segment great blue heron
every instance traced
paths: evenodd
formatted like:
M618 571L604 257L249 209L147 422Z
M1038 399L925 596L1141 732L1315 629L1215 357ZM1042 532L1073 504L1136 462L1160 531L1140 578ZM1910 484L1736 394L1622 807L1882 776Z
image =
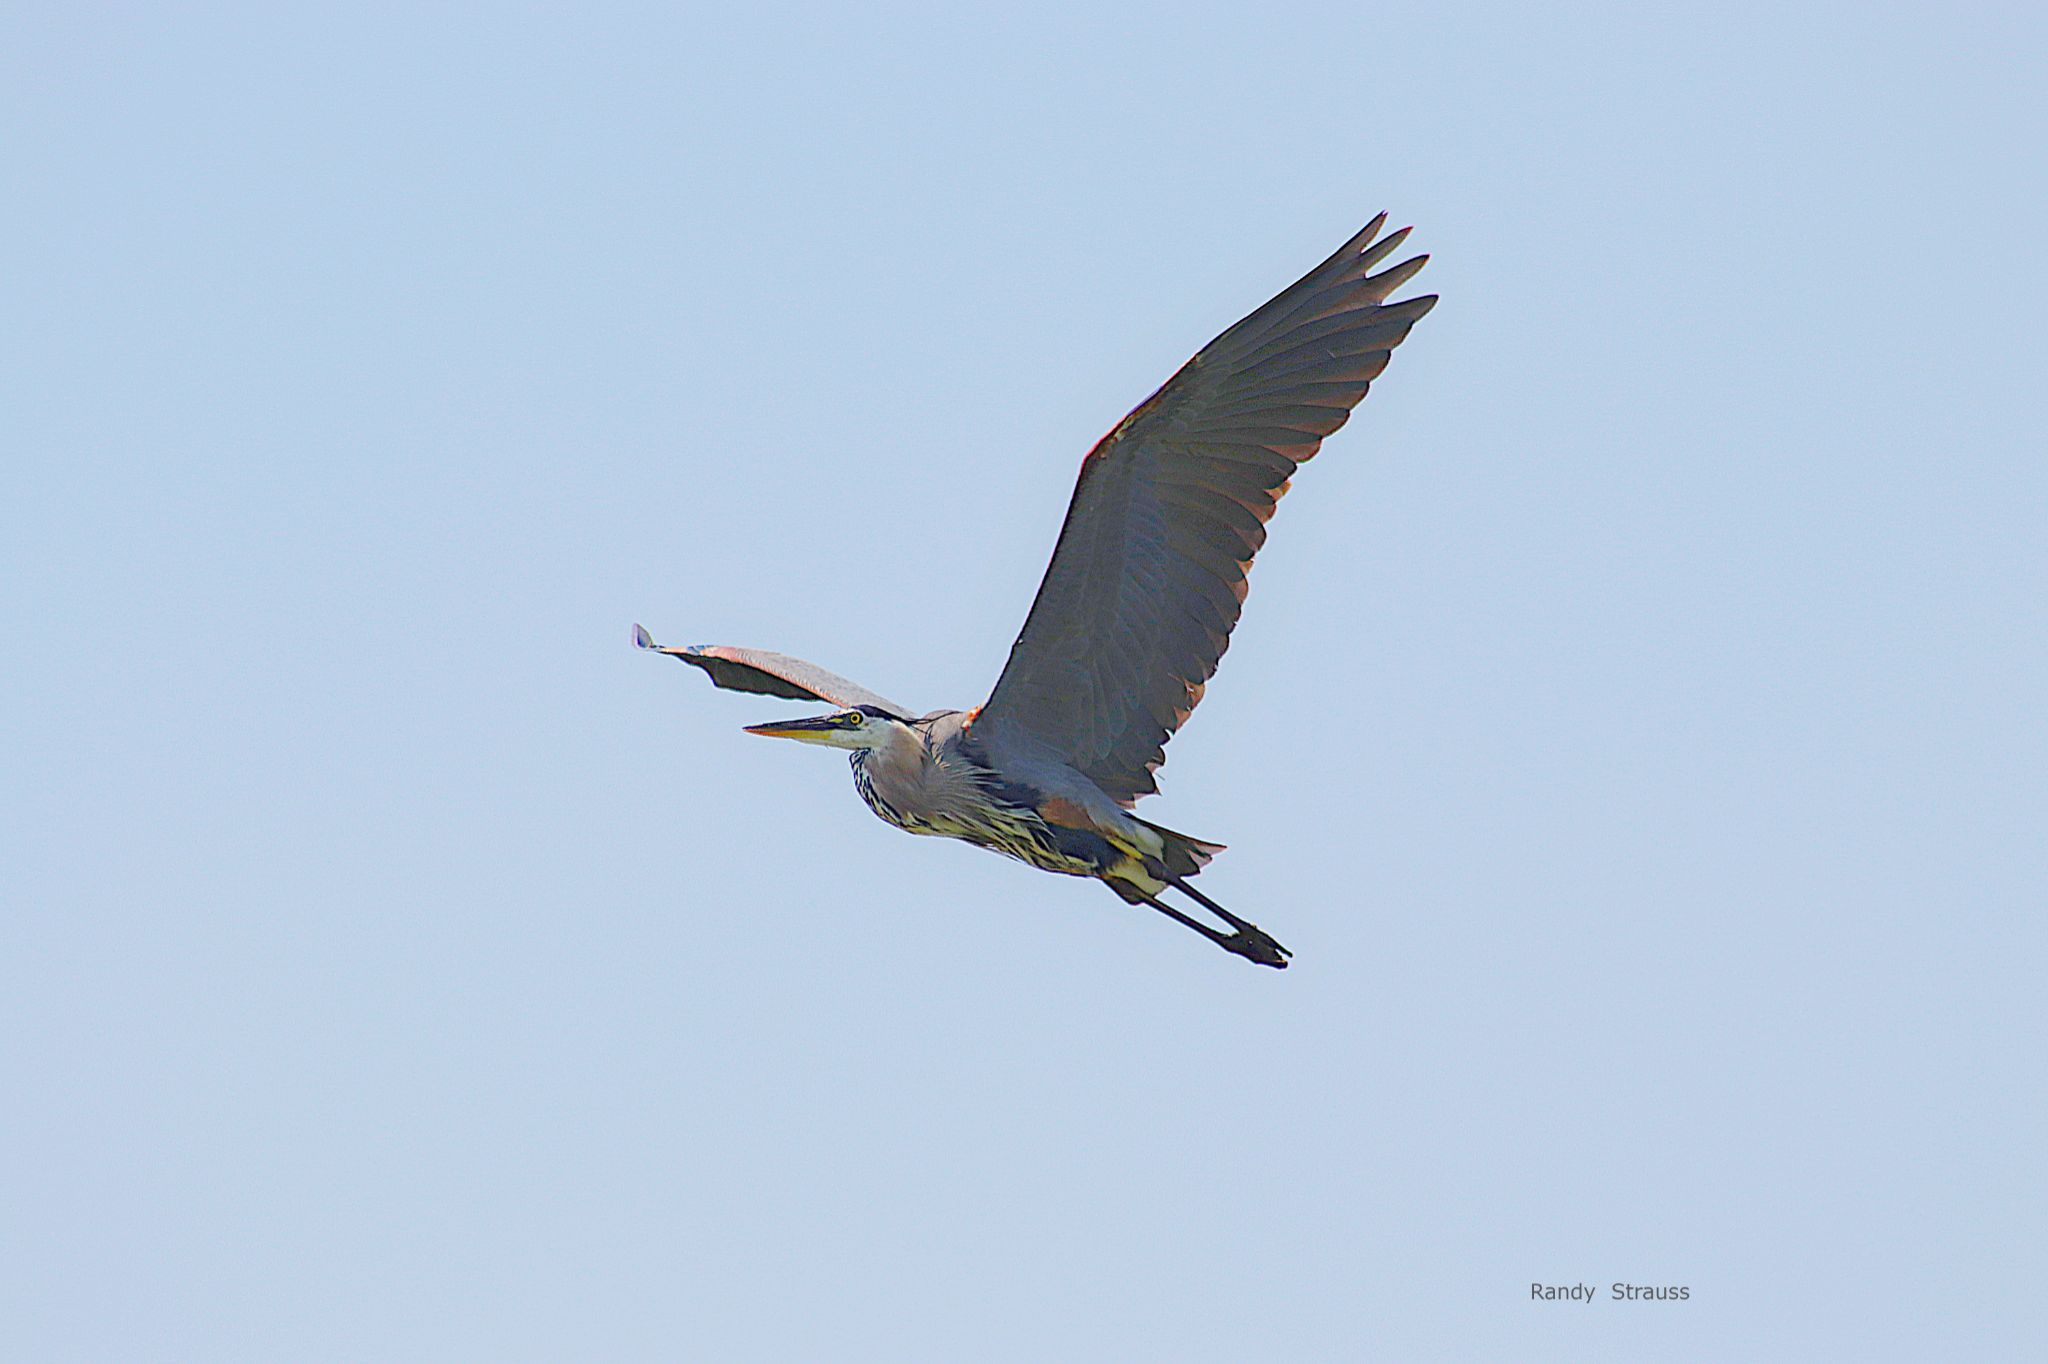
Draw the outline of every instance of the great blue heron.
M1180 834L1130 814L1136 799L1153 792L1165 744L1196 706L1240 615L1250 565L1288 480L1346 420L1435 295L1385 303L1428 259L1421 255L1372 275L1409 229L1376 240L1383 213L1322 264L1209 344L1102 439L1087 455L1049 567L1005 668L983 706L921 714L801 659L735 646L661 647L637 624L634 642L698 667L720 688L834 704L833 714L752 726L746 732L848 750L858 793L877 816L909 832L962 839L1052 872L1100 879L1128 903L1145 903L1253 963L1285 968L1289 949L1188 884L1222 847ZM1170 886L1230 926L1227 933L1161 901Z

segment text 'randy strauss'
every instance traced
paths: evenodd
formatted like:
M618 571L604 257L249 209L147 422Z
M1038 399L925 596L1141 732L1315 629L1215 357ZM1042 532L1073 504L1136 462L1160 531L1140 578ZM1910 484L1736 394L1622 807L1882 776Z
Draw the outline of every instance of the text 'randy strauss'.
M1684 1301L1690 1298L1689 1285L1668 1285L1654 1286L1616 1282L1609 1285L1609 1297L1615 1301ZM1530 1299L1544 1301L1577 1301L1589 1304L1596 1300L1596 1288L1587 1284L1553 1285L1531 1282Z

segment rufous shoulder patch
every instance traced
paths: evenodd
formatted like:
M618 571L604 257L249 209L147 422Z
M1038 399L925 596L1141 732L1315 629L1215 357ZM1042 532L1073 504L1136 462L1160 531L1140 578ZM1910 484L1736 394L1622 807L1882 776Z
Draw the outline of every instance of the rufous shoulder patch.
M1071 828L1090 830L1096 829L1095 822L1081 805L1062 797L1046 798L1038 807L1038 815L1049 823Z

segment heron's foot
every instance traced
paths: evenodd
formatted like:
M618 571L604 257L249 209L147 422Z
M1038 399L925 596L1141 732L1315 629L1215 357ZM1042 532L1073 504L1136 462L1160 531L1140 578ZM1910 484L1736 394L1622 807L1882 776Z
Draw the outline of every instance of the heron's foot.
M1259 964L1284 970L1289 964L1291 951L1254 925L1243 924L1236 933L1226 936L1220 936L1215 939L1224 949Z
M1183 878L1171 878L1171 884L1236 930L1228 935L1203 928L1210 938L1226 950L1259 964L1281 969L1287 968L1291 952L1255 925L1214 901ZM1184 917L1182 921L1197 926Z
M1179 887L1224 918L1237 931L1226 933L1198 920L1140 889L1119 890L1127 900L1146 903L1163 914L1208 939L1227 951L1261 965L1282 969L1287 967L1291 952L1258 927L1222 909L1180 881ZM1130 884L1112 882L1116 887Z

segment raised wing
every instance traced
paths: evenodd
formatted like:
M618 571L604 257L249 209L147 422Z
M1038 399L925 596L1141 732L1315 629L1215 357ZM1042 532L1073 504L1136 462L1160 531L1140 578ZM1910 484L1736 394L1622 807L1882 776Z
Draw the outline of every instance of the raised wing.
M1345 421L1411 328L1437 301L1433 295L1384 304L1428 259L1419 255L1374 276L1368 272L1402 243L1406 228L1375 242L1384 213L1316 269L1210 343L1098 444L1086 458L1053 558L1004 671L974 723L989 739L1012 738L1047 746L1125 805L1154 790L1166 742L1196 706L1239 618L1252 559L1265 540L1267 521L1294 471Z
M816 700L843 707L872 706L909 721L917 714L853 682L803 660L776 653L733 646L658 646L642 626L634 625L634 646L670 656L701 669L720 688L792 699Z

